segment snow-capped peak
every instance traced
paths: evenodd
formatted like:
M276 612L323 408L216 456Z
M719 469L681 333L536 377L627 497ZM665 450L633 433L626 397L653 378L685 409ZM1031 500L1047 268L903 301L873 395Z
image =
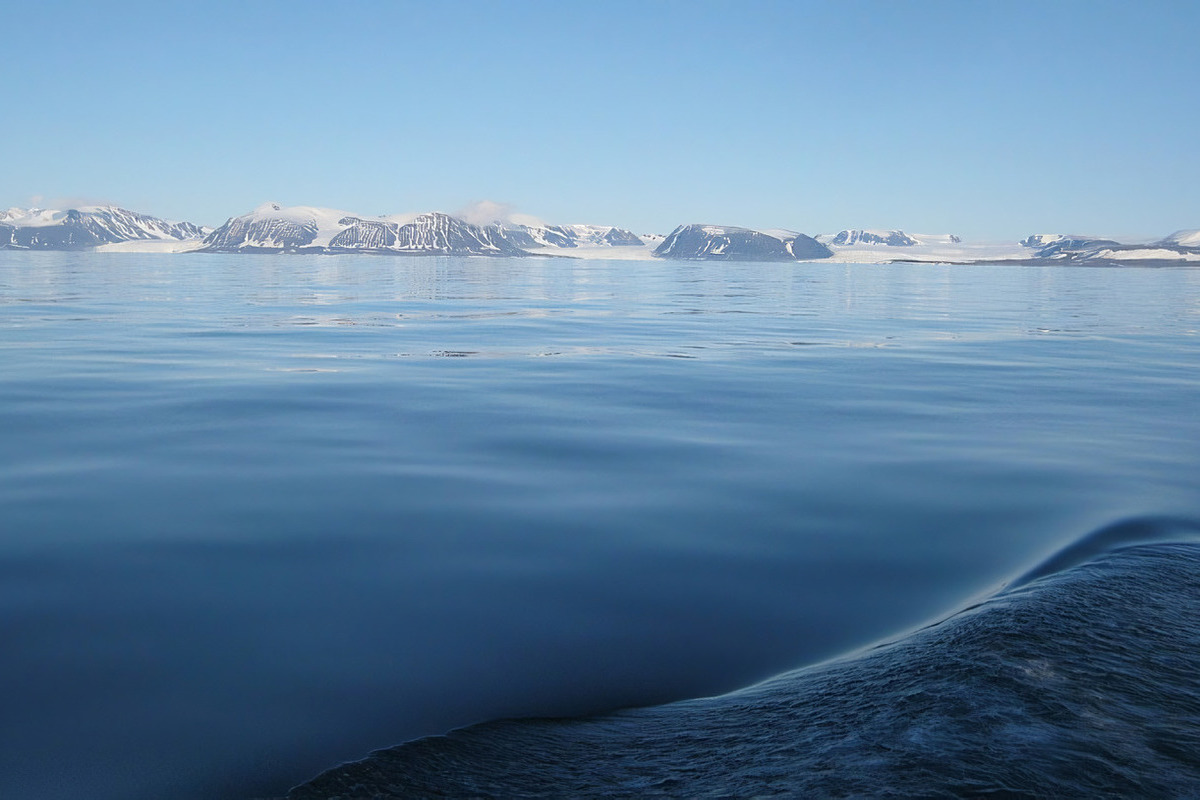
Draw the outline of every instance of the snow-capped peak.
M243 215L237 219L250 220L280 220L302 224L315 223L319 227L336 226L339 219L349 216L359 216L346 211L321 207L305 206L283 206L279 203L269 202L260 205L247 214Z
M1163 240L1163 244L1174 245L1182 247L1195 248L1200 248L1200 229L1188 229L1174 232Z

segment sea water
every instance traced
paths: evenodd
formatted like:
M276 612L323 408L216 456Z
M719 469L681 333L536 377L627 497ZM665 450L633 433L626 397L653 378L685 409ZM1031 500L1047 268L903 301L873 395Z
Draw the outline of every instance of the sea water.
M365 257L1 253L0 258L0 790L3 798L191 798L275 796L326 768L389 745L492 719L586 714L722 693L897 637L989 595L1094 529L1147 514L1200 519L1200 270L1015 266L778 264Z

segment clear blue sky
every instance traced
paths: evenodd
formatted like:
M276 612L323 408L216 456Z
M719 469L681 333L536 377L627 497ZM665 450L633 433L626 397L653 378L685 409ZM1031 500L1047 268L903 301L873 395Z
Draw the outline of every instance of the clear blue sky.
M0 128L0 207L100 200L175 219L214 225L266 201L342 208L364 214L456 209L487 198L554 222L595 222L663 233L686 221L830 232L846 227L897 227L916 232L953 232L974 239L1007 239L1039 231L1151 237L1200 224L1200 2L965 2L566 2L249 2L166 3L10 2L1 15L4 122Z

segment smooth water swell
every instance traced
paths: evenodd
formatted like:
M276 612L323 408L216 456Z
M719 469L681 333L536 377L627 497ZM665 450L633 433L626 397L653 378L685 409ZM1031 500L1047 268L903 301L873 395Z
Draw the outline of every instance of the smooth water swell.
M1184 533L1192 542L1122 548L1002 594L902 639L851 659L802 670L726 696L629 711L588 720L533 720L491 723L412 743L336 769L289 793L288 800L448 797L988 797L1190 797L1200 793L1200 581L1200 524L1138 523L1168 538Z
M931 618L1035 564L1083 531L1140 513L1200 516L1199 271L1187 270L720 264L284 257L4 254L0 258L0 635L0 682L12 690L0 726L0 795L18 797L229 797L272 793L372 749L483 720L526 715L570 715L714 694L862 646Z

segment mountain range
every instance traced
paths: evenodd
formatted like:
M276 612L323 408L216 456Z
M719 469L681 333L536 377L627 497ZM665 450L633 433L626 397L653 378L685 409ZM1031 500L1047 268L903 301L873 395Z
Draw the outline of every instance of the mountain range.
M55 250L81 249L122 242L142 240L159 240L188 241L203 237L208 230L187 222L170 222L147 215L111 206L93 206L61 211L52 210L11 208L0 212L0 248Z
M211 230L188 222L173 222L112 206L88 206L64 210L10 208L0 212L0 250L161 250L170 252L436 255L514 257L557 255L598 258L790 262L823 260L878 263L909 261L959 263L996 262L1092 264L1200 262L1200 230L1184 230L1150 243L1122 243L1112 239L1064 234L1034 234L1016 243L970 243L952 234L908 234L901 230L845 229L833 234L808 235L796 231L703 224L682 224L666 236L634 233L614 226L523 224L501 218L482 225L440 212L372 217L324 208L266 203Z

